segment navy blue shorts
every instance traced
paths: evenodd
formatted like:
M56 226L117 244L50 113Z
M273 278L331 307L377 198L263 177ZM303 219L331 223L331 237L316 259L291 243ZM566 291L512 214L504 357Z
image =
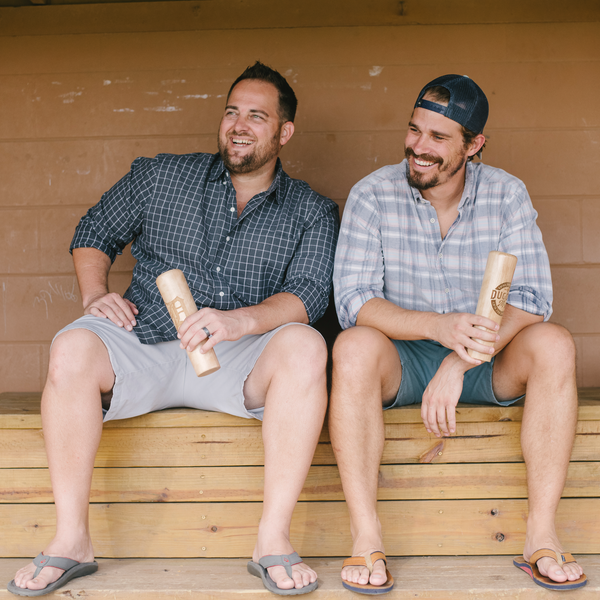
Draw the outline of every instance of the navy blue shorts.
M413 404L421 403L424 391L435 374L444 358L453 351L436 342L429 340L417 340L413 341L397 340L392 340L399 354L402 368L402 375L401 384L397 395L393 403L384 407L385 409ZM492 386L492 376L494 357L490 363L485 362L465 373L462 393L458 402L474 404L488 404L504 406L509 406L525 396L521 396L507 401L501 401L496 398Z

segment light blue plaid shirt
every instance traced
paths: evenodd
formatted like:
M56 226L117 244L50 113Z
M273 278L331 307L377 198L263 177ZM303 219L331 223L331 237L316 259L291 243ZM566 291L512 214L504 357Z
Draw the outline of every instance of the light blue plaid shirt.
M407 161L399 164L383 167L362 180L353 187L345 207L335 261L334 286L336 308L342 329L354 326L361 307L372 298L384 298L405 309L440 313L457 312L475 313L489 251L496 250L517 255L518 261L508 300L509 304L524 311L549 318L552 311L552 288L549 261L536 220L537 216L525 187L521 181L502 170L479 163L468 163L464 190L458 209L459 215L442 241L436 210L407 180Z

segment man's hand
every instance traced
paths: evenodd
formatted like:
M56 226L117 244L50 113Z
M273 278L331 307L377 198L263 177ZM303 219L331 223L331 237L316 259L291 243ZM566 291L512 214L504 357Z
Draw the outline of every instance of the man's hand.
M193 351L207 336L204 327L208 330L211 336L201 348L201 353L206 353L219 342L227 340L234 341L239 339L252 331L252 319L243 308L229 311L222 311L211 308L203 308L197 312L187 317L179 328L178 337L181 341L180 347L188 351Z
M451 349L464 361L473 365L480 365L480 361L468 355L466 349L470 348L484 354L493 354L495 349L479 343L477 339L495 343L500 342L500 337L497 332L499 328L497 324L488 318L468 313L448 313L438 315L434 323L433 338L447 348ZM478 329L476 325L484 327L492 331Z
M455 409L463 389L464 373L472 367L460 359L456 354L452 353L445 358L423 394L421 409L421 417L428 432L433 433L438 437L454 433L456 429Z
M107 318L120 327L123 327L130 332L136 324L135 316L139 312L136 306L128 300L123 298L118 293L107 293L90 299L84 309L84 314L90 314L97 317Z

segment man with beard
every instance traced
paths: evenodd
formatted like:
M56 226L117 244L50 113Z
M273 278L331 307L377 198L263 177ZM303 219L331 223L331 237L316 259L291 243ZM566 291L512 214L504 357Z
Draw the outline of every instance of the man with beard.
M529 510L524 553L514 564L532 575L537 583L553 589L571 589L587 582L578 563L562 551L553 520L566 478L577 416L574 342L563 327L546 322L551 314L552 294L549 263L531 202L522 182L501 170L470 161L485 145L483 130L488 114L488 102L482 90L468 77L447 74L428 83L418 96L405 139L405 160L398 165L387 166L366 177L353 188L344 211L334 270L335 304L343 330L333 349L333 384L330 403L329 427L351 519L353 557L345 561L341 576L345 587L361 593L382 593L392 588L393 580L386 568L381 527L376 506L379 467L384 444L383 409L421 402L421 416L427 431L440 438L456 432L455 407L459 401L507 406L527 393L521 433L522 448L527 467ZM474 315L489 251L497 250L513 254L519 259L500 330L492 320ZM468 349L495 355L489 364L469 357ZM476 340L493 342L491 349Z
M104 420L129 418L166 407L185 406L264 420L262 430L265 453L264 500L257 541L249 568L268 588L282 594L310 592L317 587L317 575L295 554L288 538L292 513L310 465L326 411L326 345L319 333L307 325L321 317L328 303L338 223L337 205L284 173L277 154L293 135L297 101L293 91L281 74L258 62L242 74L230 88L218 135L219 154L162 155L134 160L131 170L82 218L71 245L85 316L60 331L52 345L48 378L42 398L42 420L57 513L57 535L34 562L19 571L8 589L18 595L43 595L65 584L68 580L97 570L88 525L88 505L92 470ZM174 268L183 270L200 311L185 319L177 333L155 283L157 275ZM132 240L132 254L137 260L131 284L123 297L108 291L108 275L113 259ZM203 353L215 347L222 369L197 379L185 353L204 341Z

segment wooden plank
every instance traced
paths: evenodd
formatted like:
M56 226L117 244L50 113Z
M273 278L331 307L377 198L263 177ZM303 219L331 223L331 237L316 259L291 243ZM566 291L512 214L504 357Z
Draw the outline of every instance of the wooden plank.
M77 580L59 592L56 597L77 597L89 600L177 600L188 598L195 600L235 599L252 600L265 600L269 598L259 579L249 576L246 571L246 559L144 559L100 559L98 573ZM390 600L428 599L443 600L497 600L503 598L523 600L536 599L555 599L557 594L538 587L524 574L519 575L508 556L480 556L476 557L431 557L391 558L388 563L389 570L396 578L394 589L384 597ZM309 598L320 600L349 600L356 597L343 588L339 574L342 559L310 559L306 561L319 574L319 587ZM596 600L600 591L600 556L590 555L577 557L588 577L588 585L570 594L564 593L558 597L582 600ZM24 563L24 559L2 559L0 563L0 580L7 583ZM14 600L14 596L0 587L0 600Z
M245 419L221 413L196 410L184 408L176 408L156 412L134 418L108 422L104 428L159 427L244 427L260 426L260 422L254 419ZM5 392L0 394L0 429L21 428L41 429L40 406L41 393L37 392ZM459 404L457 411L457 423L475 422L494 422L511 421L518 422L522 421L523 401L509 407ZM579 393L580 402L578 420L600 420L600 388L580 388ZM399 409L389 410L384 413L385 422L389 424L421 423L420 406L410 406Z
M188 428L107 429L103 434L96 460L96 467L189 466L246 466L263 464L263 451L261 429L254 427L215 427L199 430ZM522 458L519 435L520 423L501 422L497 423L461 423L456 436L439 438L427 433L422 424L385 425L386 440L382 464L411 463L503 462L521 462ZM5 429L0 440L0 468L47 467L42 430ZM600 461L600 421L583 421L578 423L572 461ZM336 464L327 432L323 430L313 460L313 464Z
M250 556L255 543L262 507L262 503L227 503L193 504L147 503L126 504L92 504L90 508L90 524L96 555L100 557L231 557ZM465 555L520 554L524 545L527 508L526 500L452 500L448 501L385 501L379 503L379 513L382 524L386 549L389 555ZM299 502L296 508L292 524L291 539L297 551L303 556L344 556L352 546L346 504L341 502ZM0 505L0 557L35 556L53 536L55 528L55 514L53 505L16 505ZM561 501L557 516L557 530L562 543L574 553L600 553L600 498L588 499L565 499Z
M254 502L263 500L263 467L173 467L169 468L95 468L90 501L99 503L142 502ZM527 498L526 469L524 463L497 463L491 464L382 465L380 469L378 500L489 499ZM53 503L53 498L48 469L2 469L0 473L0 503ZM344 497L337 466L312 466L300 497L300 501L343 501ZM576 497L597 497L600 477L600 462L570 463L563 498Z
M169 0L161 2L80 4L75 6L45 6L33 10L0 7L0 35L47 35L49 31L56 34L88 34L171 31L176 32L220 30L224 28L236 30L314 28L332 27L442 25L470 24L555 23L600 20L599 10L594 2L576 2L569 11L562 2L555 0L529 0L525 3L514 0L505 0L501 4L491 3L482 4L476 0L447 0L432 9L431 5L413 0L400 5L394 0L379 0L366 5L358 0L329 0L325 3L314 0L305 0L298 6L275 0L255 0L249 5L243 2L210 2L196 3Z

